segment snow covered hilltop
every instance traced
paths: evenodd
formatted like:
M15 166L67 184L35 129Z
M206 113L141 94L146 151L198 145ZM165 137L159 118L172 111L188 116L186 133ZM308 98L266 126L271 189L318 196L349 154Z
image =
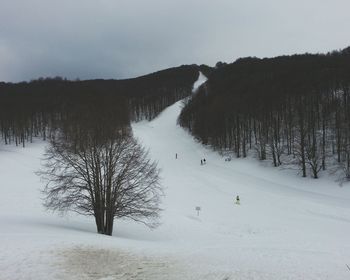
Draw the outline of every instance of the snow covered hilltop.
M220 117L227 113L221 109L220 92L214 93L216 76L238 66L233 65L215 68L191 66L187 82L181 86L175 83L168 89L162 87L156 75L152 81L157 89L155 97L143 86L133 88L149 95L138 100L125 98L124 94L112 99L102 89L101 100L97 98L102 81L83 85L94 90L88 92L89 100L84 100L82 93L63 103L53 103L56 114L43 111L42 103L25 101L29 104L28 111L20 100L9 97L18 86L26 92L36 87L39 97L46 95L41 83L47 83L57 89L66 87L65 81L42 81L27 85L1 85L12 90L0 92L2 100L7 100L6 114L1 113L2 135L9 141L0 145L0 249L0 279L109 279L264 279L269 280L292 279L343 280L349 277L350 252L348 237L350 230L350 189L346 183L342 188L332 177L320 176L319 180L295 176L295 171L291 169L282 170L271 168L248 156L243 160L230 155L230 162L209 146L203 144L177 124L179 116L193 105L189 129L192 134L206 124L215 132L220 131ZM108 116L118 121L117 128L127 126L142 145L148 149L150 160L158 162L164 195L160 205L162 210L159 227L151 230L130 220L117 219L112 236L96 234L96 226L93 218L70 213L63 217L46 211L42 204L43 184L34 172L40 169L45 148L49 143L35 136L49 137L55 125L70 133L83 121L90 130L99 127L98 114L102 114L105 128L110 129ZM340 119L348 105L344 89L335 93L334 102L338 100ZM313 115L313 109L305 118L305 144L312 143L309 120ZM231 100L227 98L229 112L241 110L238 116L243 118L244 107L237 106L230 110ZM252 131L252 153L261 146ZM266 158L272 162L270 142L266 142ZM330 127L333 122L330 118L326 130L327 144L332 131ZM221 137L216 133L217 138L208 135L206 144L212 144ZM307 109L317 106L306 97ZM206 119L208 123L196 122L199 115ZM238 147L223 147L219 150L226 152ZM322 134L315 125L317 142ZM331 59L343 54L336 53L325 56ZM108 115L115 104L118 113ZM75 114L61 109L76 108ZM345 130L340 130L342 140L346 139ZM96 102L96 107L87 106L91 100ZM243 96L231 97L238 103ZM107 107L95 111L90 110L103 105ZM196 92L192 99L188 97L192 90ZM74 104L75 100L83 100L79 106ZM18 145L26 144L24 149L15 145L16 141ZM228 75L227 84L233 78ZM22 97L20 89L16 96ZM232 138L233 143L241 139ZM342 124L348 124L342 117ZM298 130L292 130L295 137ZM109 85L117 85L112 80ZM241 201L237 205L237 195Z
M254 57L242 58L230 64L218 62L216 67L189 65L168 69L133 79L123 80L104 80L68 81L61 78L41 79L16 84L0 83L0 127L2 140L6 143L24 144L36 136L46 137L65 120L70 124L85 115L90 116L92 111L91 104L104 110L95 113L101 117L105 111L110 117L110 122L123 126L130 126L130 121L152 120L164 109L175 102L190 95L193 83L197 80L199 70L209 79L193 97L187 100L179 118L179 124L204 144L231 156L242 157L252 154L260 160L267 160L274 166L291 166L299 170L303 177L309 176L316 178L332 173L341 182L348 181L350 177L350 111L349 107L350 83L350 53L348 48L341 51L336 51L326 54L308 54L259 59ZM85 122L94 122L97 118L93 117Z

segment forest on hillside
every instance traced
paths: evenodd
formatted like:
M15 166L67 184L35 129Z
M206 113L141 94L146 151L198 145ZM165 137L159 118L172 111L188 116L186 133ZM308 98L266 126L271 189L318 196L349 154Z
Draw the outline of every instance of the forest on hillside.
M225 153L232 153L237 157L246 157L251 151L261 160L270 160L274 166L287 165L297 166L303 178L309 175L315 178L319 177L320 172L327 170L341 172L343 179L350 180L350 47L341 51L335 51L325 54L308 54L259 59L254 57L242 58L230 64L220 64L215 71L211 72L208 80L192 98L187 101L179 118L180 125L186 128L201 142Z
M70 81L60 77L50 78L40 78L29 82L13 83L0 83L0 124L1 138L5 144L25 145L26 142L31 142L34 137L41 137L45 140L51 136L58 128L67 135L72 134L79 135L79 139L85 133L93 131L99 137L105 138L107 134L130 127L130 122L145 119L151 120L159 114L164 108L185 97L191 93L193 83L198 78L198 68L195 64L191 66L182 66L168 69L136 78L124 80L102 80Z

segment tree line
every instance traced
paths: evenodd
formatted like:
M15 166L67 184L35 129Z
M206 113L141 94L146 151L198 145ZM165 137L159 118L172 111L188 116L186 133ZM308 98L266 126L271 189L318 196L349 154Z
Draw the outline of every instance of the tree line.
M1 138L5 144L25 145L25 143L33 141L33 137L41 137L45 140L59 127L63 126L67 129L74 124L84 125L96 121L103 125L99 118L91 120L91 110L99 111L97 116L108 115L106 122L110 122L116 125L130 126L130 121L138 121L144 119L150 120L157 116L164 108L190 94L192 86L198 75L197 65L172 68L133 79L121 80L102 80L70 81L60 77L50 78L41 78L29 82L13 83L0 83L0 124Z
M291 164L299 167L302 176L306 177L309 173L313 178L318 178L320 172L329 169L341 171L344 179L350 180L350 48L325 54L308 54L259 59L254 57L242 58L230 64L222 64L210 73L207 83L203 85L195 96L188 100L183 109L179 118L180 125L186 128L203 143L221 151L234 153L236 157L246 157L252 150L260 160L270 160L274 166Z

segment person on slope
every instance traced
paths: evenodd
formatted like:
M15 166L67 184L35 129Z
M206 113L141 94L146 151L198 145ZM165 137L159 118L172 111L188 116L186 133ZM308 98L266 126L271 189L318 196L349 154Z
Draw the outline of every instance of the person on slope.
M240 204L240 200L239 195L236 196L236 200L235 204L239 205Z

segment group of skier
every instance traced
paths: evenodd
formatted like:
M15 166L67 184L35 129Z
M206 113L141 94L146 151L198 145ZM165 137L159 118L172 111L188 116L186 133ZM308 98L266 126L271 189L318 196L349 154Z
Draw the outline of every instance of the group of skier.
M200 164L202 165L206 164L206 159L205 158L200 160ZM175 157L175 159L178 159L178 155L176 152Z
M240 199L239 195L237 195L235 200L235 204L240 205ZM201 159L200 162L201 165L205 165L206 163L206 159L204 158L205 159ZM175 159L178 159L178 155L176 152L175 157ZM225 161L229 161L227 160L225 159ZM228 159L231 160L231 159L232 158Z

